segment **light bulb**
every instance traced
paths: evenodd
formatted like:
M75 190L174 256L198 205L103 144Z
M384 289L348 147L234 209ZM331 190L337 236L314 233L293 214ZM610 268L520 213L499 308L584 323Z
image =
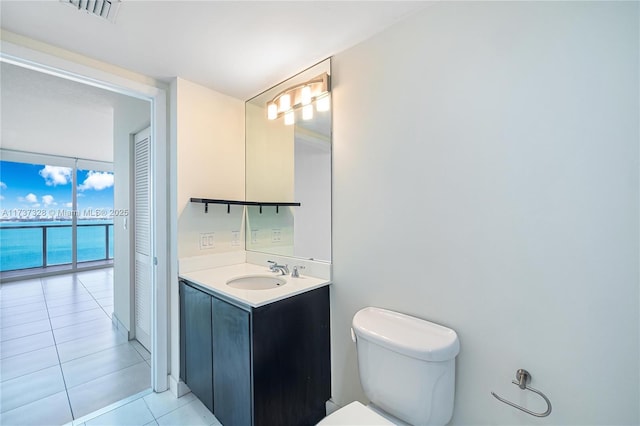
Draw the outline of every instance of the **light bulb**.
M293 125L295 122L295 114L293 110L290 110L286 112L284 118L284 124L287 125Z
M321 98L317 99L316 103L317 109L317 111L322 112L331 110L330 109L330 96L327 94Z
M310 105L305 105L302 109L302 116L303 120L308 120L313 118L313 105L309 104Z
M275 120L277 117L278 113L278 109L276 104L274 103L269 103L267 107L267 118L270 120Z
M311 87L309 86L305 86L302 88L301 95L301 101L302 105L307 105L311 103Z
M280 97L279 104L279 111L286 111L290 109L291 105L291 98L289 94L284 94Z

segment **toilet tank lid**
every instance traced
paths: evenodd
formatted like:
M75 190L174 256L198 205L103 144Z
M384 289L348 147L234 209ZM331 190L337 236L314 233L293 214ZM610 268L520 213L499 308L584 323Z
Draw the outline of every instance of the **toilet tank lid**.
M367 307L357 312L354 316L352 326L357 337L365 339L394 351L422 360L433 361L445 361L453 359L459 352L460 346L456 332L449 328L424 320L400 313L374 307Z

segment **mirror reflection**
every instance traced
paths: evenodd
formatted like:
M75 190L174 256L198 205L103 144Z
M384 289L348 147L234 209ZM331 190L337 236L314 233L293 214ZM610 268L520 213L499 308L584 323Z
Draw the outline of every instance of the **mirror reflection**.
M300 207L247 207L246 249L280 255L327 261L331 261L331 133L330 82L330 58L247 101L245 110L246 128L246 199L267 202L300 202Z

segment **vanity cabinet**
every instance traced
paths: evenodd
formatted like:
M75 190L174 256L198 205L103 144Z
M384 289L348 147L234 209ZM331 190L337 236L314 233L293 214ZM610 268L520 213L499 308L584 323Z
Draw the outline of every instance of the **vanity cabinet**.
M192 392L197 395L208 409L213 411L213 388L211 379L212 375L212 309L211 299L209 295L187 285L181 285L181 336L184 343L184 349L181 353L181 372L183 381L187 383Z
M250 307L183 279L180 283L180 328L181 378L198 398L210 409L224 426L260 425L314 425L325 416L325 403L330 397L330 360L329 287L325 286L258 307Z

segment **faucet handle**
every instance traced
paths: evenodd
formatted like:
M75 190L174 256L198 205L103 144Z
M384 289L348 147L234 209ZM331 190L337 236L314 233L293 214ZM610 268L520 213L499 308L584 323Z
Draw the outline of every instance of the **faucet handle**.
M303 266L294 266L292 271L291 273L291 277L295 278L299 278L300 277L299 270L305 269L305 267Z

